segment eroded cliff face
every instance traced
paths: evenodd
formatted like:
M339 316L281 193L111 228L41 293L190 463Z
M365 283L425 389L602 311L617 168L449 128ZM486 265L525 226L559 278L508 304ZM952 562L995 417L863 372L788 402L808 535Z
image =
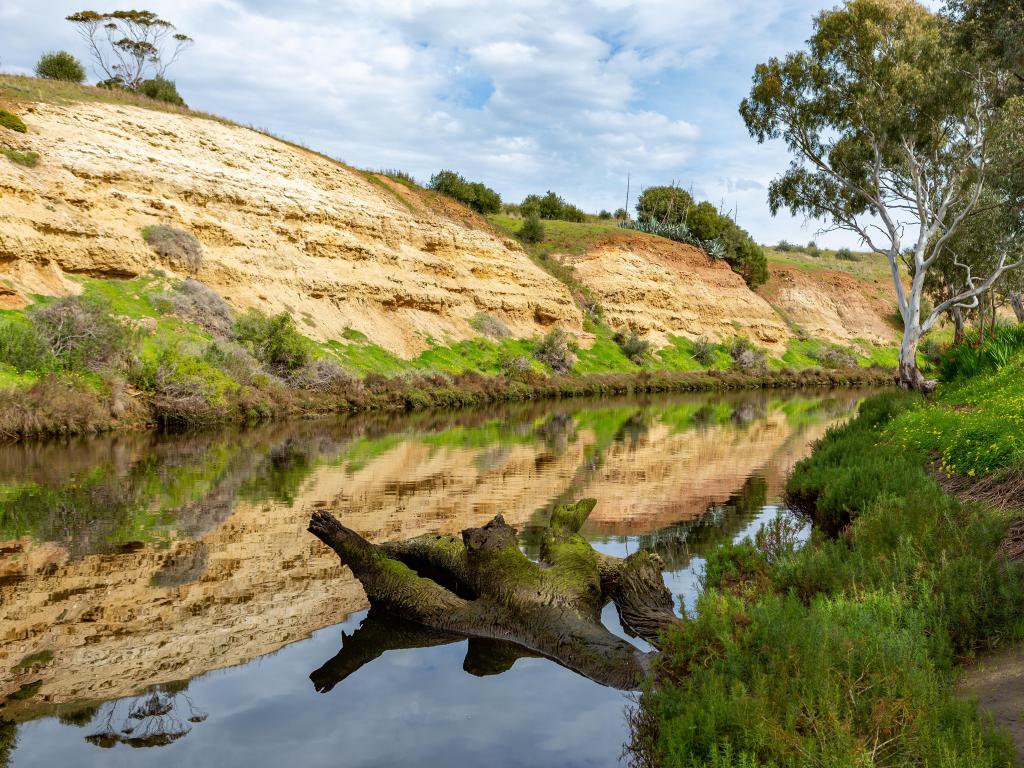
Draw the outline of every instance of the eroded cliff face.
M765 300L748 288L742 278L721 261L713 261L695 248L657 237L622 234L581 256L567 258L568 263L574 264L580 277L599 297L609 323L614 327L630 327L660 345L671 335L692 339L705 338L720 342L736 336L747 336L757 344L779 352L792 335L785 323Z
M757 291L783 317L792 325L811 337L841 343L851 342L860 339L879 345L897 344L898 336L891 319L896 309L891 280L873 282L845 273L828 270L809 270L774 264L770 268L770 280Z
M398 355L411 356L435 342L474 337L468 320L480 311L502 318L516 335L531 336L557 324L576 331L582 318L565 286L533 264L517 244L493 233L486 223L458 207L430 202L425 194L376 177L369 178L331 160L248 129L196 116L155 111L124 105L88 103L65 105L28 103L17 106L30 131L16 136L19 148L40 153L36 168L0 162L0 307L23 306L29 293L60 294L78 290L68 275L131 277L158 267L169 271L142 239L142 228L159 223L191 231L202 243L205 261L198 276L238 308L256 306L268 312L290 311L308 336L339 339L349 326Z

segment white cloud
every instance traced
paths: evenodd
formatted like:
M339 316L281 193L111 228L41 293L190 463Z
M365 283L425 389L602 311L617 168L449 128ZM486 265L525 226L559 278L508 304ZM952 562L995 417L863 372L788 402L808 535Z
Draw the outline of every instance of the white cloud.
M701 0L598 0L483 2L472 0L351 0L343 4L326 0L151 0L146 6L166 16L197 41L170 73L192 106L265 127L365 167L400 167L422 178L445 166L487 182L513 201L529 192L553 189L589 210L621 206L627 172L633 174L634 187L676 180L710 197L740 204L742 222L761 239L795 238L800 224L767 216L765 186L787 161L779 147L759 147L747 136L736 110L756 61L799 47L810 28L810 17L832 0L740 0L712 3ZM51 0L41 10L36 0L5 0L0 8L0 49L5 70L29 70L41 51L64 47L84 57L83 47L63 17L79 8L78 0Z

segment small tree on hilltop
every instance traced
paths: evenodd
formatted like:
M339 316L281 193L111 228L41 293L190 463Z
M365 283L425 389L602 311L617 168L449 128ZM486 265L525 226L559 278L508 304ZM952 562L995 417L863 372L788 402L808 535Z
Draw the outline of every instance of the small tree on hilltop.
M117 83L135 91L144 80L163 78L167 69L193 42L192 38L176 31L174 25L150 11L126 10L103 13L87 10L68 16L67 20L75 24L100 72L108 83Z
M782 137L795 157L788 170L771 184L768 198L773 214L786 207L793 213L829 220L834 228L856 232L867 246L888 259L904 331L899 364L901 385L908 388L930 388L916 365L920 339L952 305L971 306L1008 270L1021 264L1018 253L1003 252L985 275L965 275L965 287L922 317L922 299L928 272L941 262L955 258L946 246L973 213L991 181L996 132L1005 128L1004 120L1016 118L993 97L999 76L957 47L945 33L944 21L912 0L848 0L842 7L818 15L808 49L757 66L750 95L739 108L751 134L760 142ZM1003 144L1010 153L1019 156L1021 148ZM904 249L903 238L910 229L910 248Z
M649 187L644 190L637 203L636 208L639 220L643 222L651 221L671 225L678 225L686 221L688 211L694 206L694 201L690 193L679 187L672 185Z
M38 77L46 79L77 83L83 83L86 74L83 66L72 54L66 51L44 53L38 61L35 70Z

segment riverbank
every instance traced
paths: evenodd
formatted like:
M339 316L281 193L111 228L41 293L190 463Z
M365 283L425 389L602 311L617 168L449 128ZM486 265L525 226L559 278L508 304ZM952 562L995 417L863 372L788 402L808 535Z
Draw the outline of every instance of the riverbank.
M809 543L798 548L795 520L782 516L751 541L722 549L710 557L695 615L668 639L653 682L633 714L631 753L637 766L899 765L1009 766L1017 757L1008 734L993 727L974 703L957 698L955 684L962 662L1024 637L1024 568L1006 543L1019 511L993 505L986 495L972 492L1018 478L1024 459L1019 438L1024 409L1024 355L1002 366L946 385L931 402L899 392L866 400L854 422L830 432L809 458L798 464L786 487L793 503L814 525ZM957 496L946 490L956 482Z
M659 351L599 326L587 347L557 328L541 338L512 338L494 317L480 324L482 336L463 342L436 343L413 359L399 358L350 328L342 340L317 341L303 334L291 315L232 311L223 298L203 283L152 273L129 280L83 278L80 294L57 299L39 297L36 303L18 310L0 310L0 440L158 427L202 427L340 412L468 407L496 402L593 395L762 388L881 386L893 383L894 373L851 351L822 356L832 367L811 367L808 355L774 358L741 336L729 344L679 339ZM815 349L834 350L820 343Z
M219 424L248 423L287 417L306 417L369 411L410 411L464 408L504 402L677 392L694 392L772 389L820 389L892 386L895 374L885 369L871 368L833 371L814 369L795 371L786 369L759 374L724 371L686 372L647 372L636 374L595 374L580 376L539 376L521 379L467 372L450 377L442 374L387 377L373 376L364 381L352 381L339 391L320 393L282 386L273 392L243 391L207 418L191 420L188 413L176 414L150 395L140 391L130 393L122 388L99 389L70 377L47 377L23 390L0 390L0 440L97 433L116 430L149 429L177 425L211 427Z

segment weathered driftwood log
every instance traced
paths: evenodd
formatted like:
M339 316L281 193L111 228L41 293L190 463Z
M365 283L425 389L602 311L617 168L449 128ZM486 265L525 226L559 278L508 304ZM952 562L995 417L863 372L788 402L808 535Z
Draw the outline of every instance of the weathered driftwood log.
M651 656L606 629L600 622L601 609L610 600L615 603L626 632L658 647L661 633L676 621L671 596L663 583L658 556L642 551L622 560L597 553L578 532L596 502L586 500L556 508L541 543L541 564L532 563L518 548L516 533L499 515L482 527L463 530L462 537L427 535L404 541L373 545L323 510L314 513L308 530L333 549L361 582L371 603L371 612L383 612L434 631L426 645L453 641L445 635L513 643L523 650L503 649L505 661L496 663L495 645L471 647L466 668L504 670L523 654L541 654L602 684L624 689L634 688L649 668ZM407 647L416 631L394 629L392 638L377 625L360 638L361 629L346 639L341 653L312 675L319 690L328 688L388 648Z

